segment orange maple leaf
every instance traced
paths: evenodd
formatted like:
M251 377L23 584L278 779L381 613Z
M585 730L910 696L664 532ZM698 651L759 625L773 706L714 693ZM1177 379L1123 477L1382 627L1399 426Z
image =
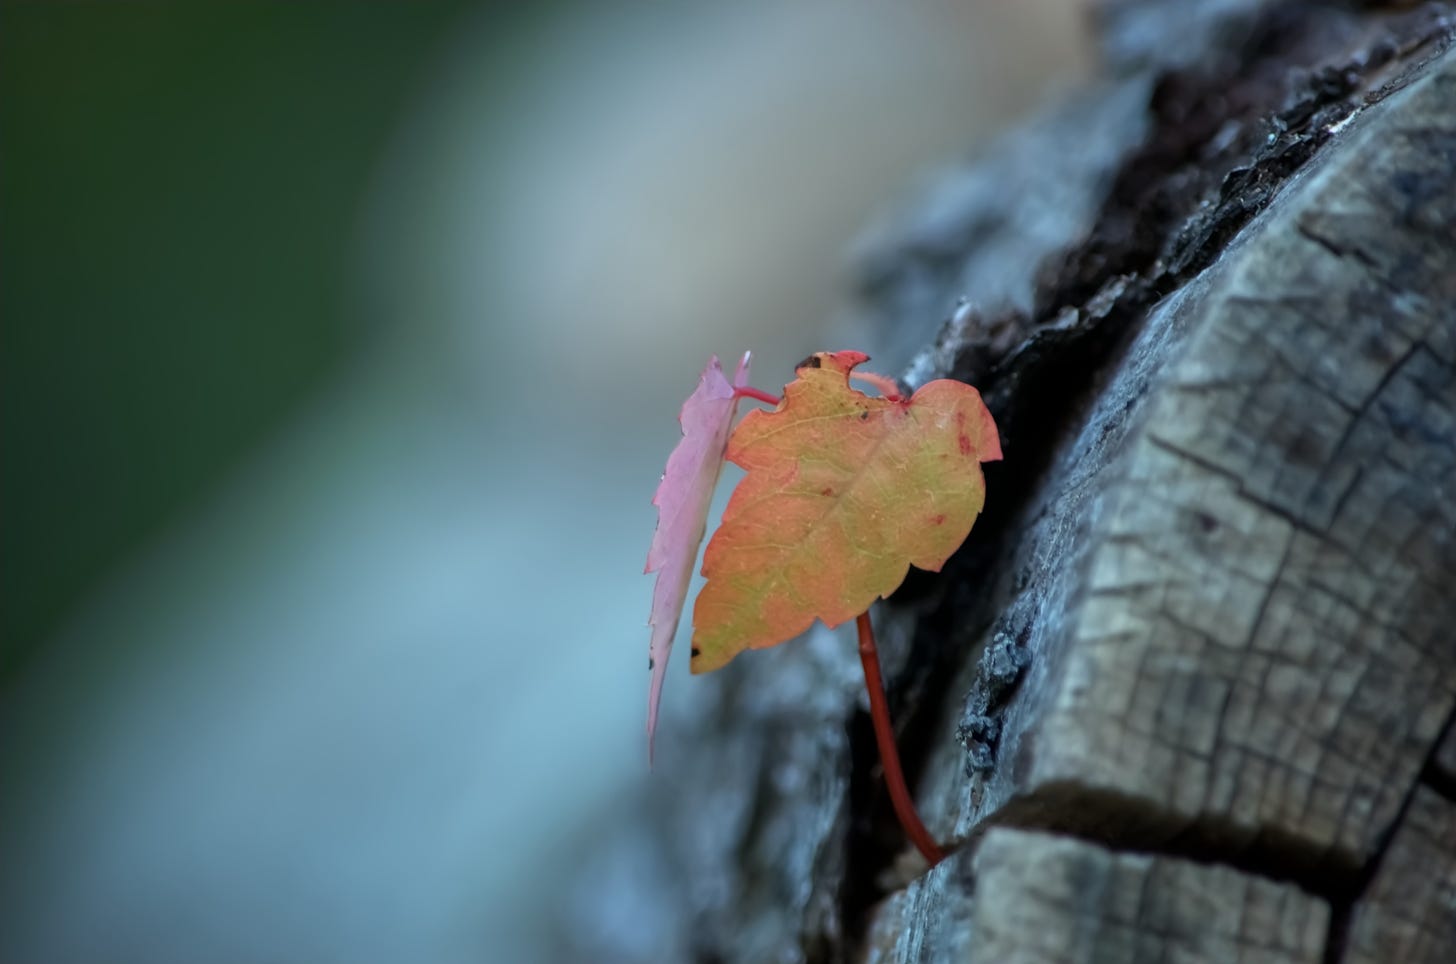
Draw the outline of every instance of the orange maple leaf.
M730 437L726 457L746 470L704 555L703 574L708 580L696 600L691 665L694 674L717 669L744 649L769 647L799 634L817 618L832 627L857 616L901 585L910 565L936 572L964 541L984 503L985 485L979 463L1002 458L996 424L974 387L953 380L932 380L908 399L869 396L849 387L851 369L869 359L857 351L816 354L799 367L776 410L749 412Z

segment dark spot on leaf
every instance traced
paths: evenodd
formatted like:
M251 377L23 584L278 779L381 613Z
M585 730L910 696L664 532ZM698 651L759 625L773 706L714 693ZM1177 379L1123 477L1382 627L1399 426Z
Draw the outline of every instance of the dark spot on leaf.
M971 440L963 434L958 436L959 448L962 455L969 456L972 451Z
M701 655L701 650L697 647L692 647L690 652L691 658L696 658Z
M819 369L822 364L820 357L816 354L807 357L796 365L794 369L808 368Z
M946 516L943 514L938 514L930 518L930 523L933 525L941 525L945 522Z
M832 487L826 487L820 490L820 495L828 497L833 495L833 491Z
M868 410L861 410L859 417L861 421L867 420L869 418L869 414Z
M649 672L655 668L655 662L653 657L649 656Z
M1204 512L1197 512L1197 521L1201 530L1206 533L1213 532L1218 526L1218 520L1213 516Z

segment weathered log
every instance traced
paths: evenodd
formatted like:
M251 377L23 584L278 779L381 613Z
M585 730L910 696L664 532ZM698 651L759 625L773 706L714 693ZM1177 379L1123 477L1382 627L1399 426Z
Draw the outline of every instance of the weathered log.
M1035 961L1050 964L1147 960L1305 962L1321 961L1329 912L1323 902L1294 886L1221 866L1210 866L1172 857L1113 851L1092 843L1029 831L995 828L981 842L970 868L975 880L975 898L958 908L943 905L932 910L884 914L869 942L868 962L920 960L930 957L969 962ZM885 925L907 919L931 925L936 931ZM888 908L906 904L913 898L903 891L887 900Z
M1066 217L1040 220L1026 277L1004 284L983 311L960 311L909 369L909 382L949 375L979 384L1003 431L1007 462L988 469L989 506L967 546L940 575L911 578L880 621L906 761L930 829L960 849L932 873L916 876L878 780L851 647L824 631L732 666L696 731L663 746L663 769L683 775L682 796L654 803L668 836L661 860L687 883L651 895L619 893L606 913L631 913L634 899L669 908L668 945L708 960L1434 960L1456 931L1450 794L1456 778L1456 304L1456 12L1440 3L1412 11L1252 3L1189 5L1127 2L1101 5L1114 70L1096 108L1128 139L1123 151L1092 150ZM976 210L905 217L865 255L864 315L923 342L918 318L1004 258L1005 234L978 238ZM1073 132L1090 107L1033 124L994 165ZM1192 17L1218 25L1160 59L1154 38ZM962 192L971 208L1002 205L998 196ZM599 960L631 957L597 945L577 952Z

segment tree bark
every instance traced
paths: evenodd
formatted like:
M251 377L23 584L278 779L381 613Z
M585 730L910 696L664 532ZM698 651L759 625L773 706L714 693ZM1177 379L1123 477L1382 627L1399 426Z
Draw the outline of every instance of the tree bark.
M1449 6L1116 2L1098 6L1109 76L1085 101L1036 122L968 179L1000 190L962 191L966 209L913 212L883 234L862 260L863 314L912 345L916 320L987 274L1000 280L966 292L990 307L957 312L909 368L907 381L959 377L979 386L1004 432L1005 464L988 467L988 507L967 545L939 575L916 575L876 617L907 770L930 831L956 851L930 874L919 874L881 789L851 644L827 630L730 666L717 703L662 756L661 769L682 774L682 794L651 805L662 878L684 885L617 896L658 906L684 954L722 961L1120 961L1124 960L1445 961L1456 943L1456 260L1456 12ZM1060 191L1059 211L1012 211L1018 197ZM582 957L631 957L623 950L581 947Z

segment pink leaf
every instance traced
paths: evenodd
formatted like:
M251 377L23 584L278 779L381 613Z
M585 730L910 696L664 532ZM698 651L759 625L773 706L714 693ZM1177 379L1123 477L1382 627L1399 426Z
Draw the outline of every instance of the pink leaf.
M658 572L649 624L652 630L649 653L650 684L647 725L650 761L661 691L670 652L699 548L703 539L713 491L722 466L727 439L737 405L734 388L746 386L751 353L744 353L730 386L716 356L712 357L698 385L684 405L679 418L683 436L669 458L664 475L652 501L659 509L659 520L648 555L645 573Z

